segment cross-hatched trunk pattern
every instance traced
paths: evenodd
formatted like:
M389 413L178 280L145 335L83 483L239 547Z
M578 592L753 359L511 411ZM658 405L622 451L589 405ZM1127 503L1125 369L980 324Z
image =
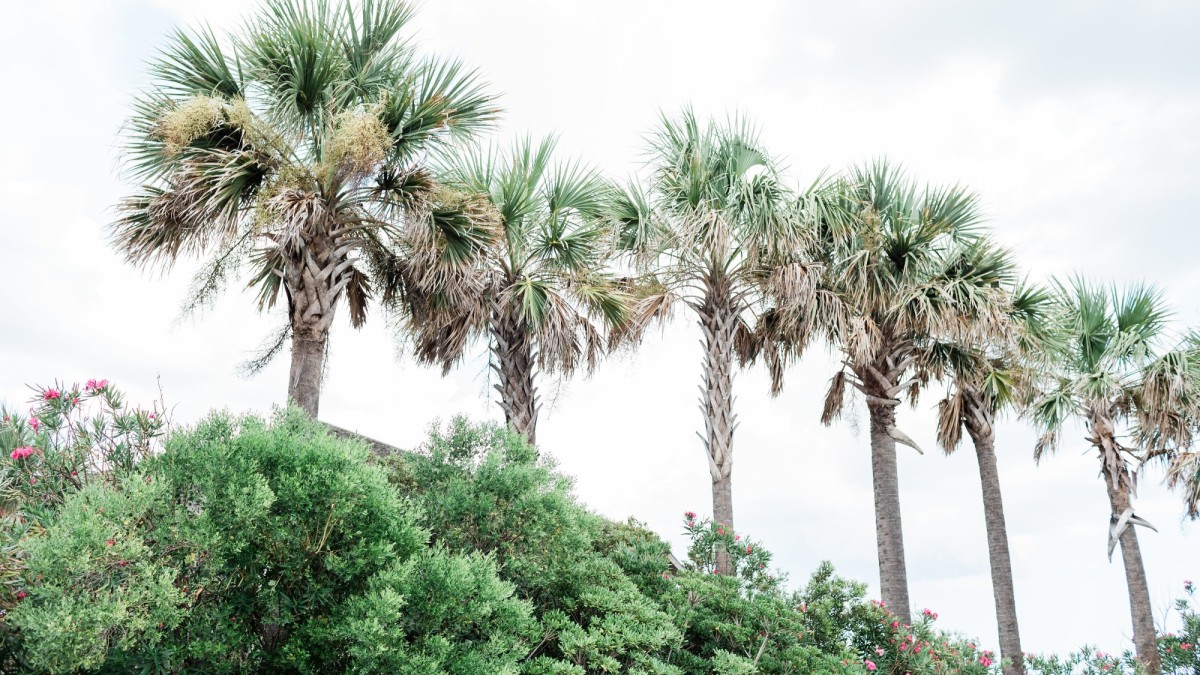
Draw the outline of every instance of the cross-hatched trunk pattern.
M289 378L288 398L314 418L318 415L321 383L330 329L335 313L336 305L349 280L347 271L351 264L345 246L339 247L331 237L320 235L313 238L298 250L287 255L283 280L288 295L292 345L292 357Z
M522 436L532 445L536 445L536 428L538 412L537 390L534 383L535 369L535 352L531 336L524 319L512 310L507 311L498 305L493 305L490 323L493 356L492 366L498 377L495 387L500 394L500 405L505 415L506 424L514 431Z
M732 444L736 418L732 410L733 398L732 389L735 333L738 317L737 308L728 284L713 280L708 286L708 292L698 311L703 336L702 343L704 350L704 379L701 388L700 404L706 427L703 439L708 456L713 496L713 517L715 522L732 530L735 526L734 522L732 488ZM733 571L731 558L726 550L717 550L716 555L717 573L730 575Z

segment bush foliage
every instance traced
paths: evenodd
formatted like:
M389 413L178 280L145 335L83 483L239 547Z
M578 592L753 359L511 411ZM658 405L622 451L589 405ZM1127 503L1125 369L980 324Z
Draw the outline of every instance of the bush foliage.
M232 672L571 675L614 673L670 675L828 673L999 673L993 654L936 628L936 614L927 610L915 625L903 625L880 604L866 600L865 585L840 578L829 563L822 564L803 587L789 591L762 544L688 512L681 526L691 542L686 563L674 562L667 543L636 521L614 522L593 514L576 501L570 480L518 436L499 426L454 419L416 450L374 460L364 443L338 438L297 410L278 411L271 419L216 412L193 428L168 433L160 411L128 408L107 381L40 391L32 415L6 414L0 429L5 506L0 599L0 668L6 672ZM1193 646L1200 634L1189 583L1178 608L1185 630L1162 638L1168 672L1190 672L1198 666ZM1131 656L1115 657L1088 650L1062 659L1030 656L1030 673L1133 672ZM716 552L729 550L738 574L714 575Z

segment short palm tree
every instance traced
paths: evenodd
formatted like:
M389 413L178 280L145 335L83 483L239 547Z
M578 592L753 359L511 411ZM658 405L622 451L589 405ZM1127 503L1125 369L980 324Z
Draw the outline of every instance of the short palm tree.
M825 293L835 298L843 318L833 324L835 341L843 356L843 368L832 378L821 420L828 425L841 414L847 383L865 395L869 415L877 541L882 600L890 610L907 621L910 610L900 508L896 442L921 450L896 424L895 409L906 396L912 403L932 376L930 351L946 339L957 339L993 322L1004 294L998 289L979 284L978 225L981 218L975 195L962 188L921 188L899 168L883 160L852 168L845 177L844 195L845 227L825 230L828 267L824 275Z
M949 381L949 393L939 404L938 442L949 455L958 448L964 429L971 440L975 450L981 483L991 572L1001 653L1006 660L1005 675L1017 675L1024 672L1017 616L1011 559L995 450L996 420L1006 411L1019 410L1031 398L1038 368L1047 354L1053 353L1048 313L1052 296L1046 289L1026 284L1013 284L1013 266L1003 251L985 251L993 259L980 261L978 269L991 270L980 279L989 284L1001 284L1012 288L1009 305L989 332L977 331L958 342L947 343L932 350L935 370Z
M702 332L703 374L700 403L705 425L704 442L712 482L714 523L734 528L732 486L734 417L733 379L739 356L745 357L752 341L753 313L763 299L764 279L786 262L805 236L803 220L796 217L794 196L781 183L776 166L760 144L756 132L745 120L702 124L690 109L677 118L664 117L650 141L649 190L644 194L634 187L627 195L619 219L623 224L622 246L633 253L643 272L642 299L630 336L652 318L666 316L677 303L683 303L697 318ZM729 555L718 551L717 571L727 575L731 570Z
M1157 289L1139 284L1126 289L1101 287L1080 279L1058 284L1055 328L1064 347L1043 393L1033 402L1032 415L1042 434L1034 453L1038 459L1056 448L1063 428L1070 420L1081 420L1088 430L1087 440L1097 453L1111 509L1108 546L1110 559L1119 542L1125 568L1137 657L1148 673L1161 673L1146 574L1134 525L1150 527L1149 523L1136 515L1133 508L1139 464L1149 457L1174 454L1190 445L1200 367L1193 341L1185 340L1178 345L1168 345L1168 312Z
M438 279L443 274L428 263L453 262L487 242L486 211L467 199L439 194L423 165L425 153L451 137L467 135L491 123L497 112L474 75L453 62L417 58L401 35L413 13L403 0L362 0L356 3L321 0L266 0L264 11L250 19L240 32L220 39L210 31L177 32L152 66L154 86L136 101L126 158L141 188L124 202L112 232L115 244L133 264L169 266L182 256L208 253L213 257L197 276L192 306L206 303L246 266L250 287L257 287L259 309L274 307L282 290L287 299L288 325L278 345L290 337L293 350L288 397L315 417L330 328L338 306L345 300L354 327L363 323L377 273L404 277L411 284ZM423 254L401 259L397 253L423 248Z
M576 162L552 162L556 140L548 138L536 143L526 137L507 151L474 147L450 154L438 174L439 181L461 193L480 196L497 213L501 236L477 261L474 292L451 298L439 295L428 298L422 311L409 311L418 360L441 364L447 372L475 338L488 338L502 408L508 425L534 445L539 407L535 377L538 371L568 375L580 368L590 371L608 346L610 332L629 320L634 300L611 270L615 240L608 216L613 193L610 185L594 170Z

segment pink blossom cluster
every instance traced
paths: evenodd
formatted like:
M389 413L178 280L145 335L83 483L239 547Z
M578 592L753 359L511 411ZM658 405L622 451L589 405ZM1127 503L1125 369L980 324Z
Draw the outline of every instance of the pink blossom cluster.
M62 395L60 391L54 388L50 388L44 391L43 396L44 400L49 401L59 399Z
M936 620L938 617L938 613L934 612L927 608L923 610L923 616Z
M35 453L35 449L31 447L26 446L15 448L10 454L12 461L24 459Z
M108 379L89 379L85 386L85 390L89 393L97 393L105 389L108 385Z

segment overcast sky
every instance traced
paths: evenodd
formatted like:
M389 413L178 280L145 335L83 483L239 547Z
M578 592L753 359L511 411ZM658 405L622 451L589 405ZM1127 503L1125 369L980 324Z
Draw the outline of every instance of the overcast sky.
M636 169L644 135L659 114L692 103L702 114L748 113L760 123L766 143L798 180L884 154L931 181L960 181L980 191L997 239L1014 249L1033 278L1077 272L1100 279L1151 280L1164 286L1182 325L1200 323L1195 196L1200 173L1200 4L1185 0L972 3L955 0L870 1L522 0L428 0L413 27L423 48L475 64L499 93L507 115L498 135L560 133L560 147L621 177ZM249 380L237 370L282 319L254 314L251 295L235 290L197 319L178 319L189 266L162 278L129 270L106 245L102 230L127 187L117 170L116 137L133 93L146 84L145 66L172 26L207 21L219 30L233 25L250 4L242 0L42 0L7 3L0 31L7 94L0 109L0 317L0 401L25 403L28 383L107 377L142 402L155 397L158 376L177 421L192 421L213 407L266 411L285 396L286 358ZM590 379L541 383L544 405L538 436L592 508L613 518L636 516L682 549L681 513L710 511L710 480L700 440L698 330L682 318L633 354L607 362ZM738 375L734 486L737 527L775 552L777 564L799 585L822 558L878 591L865 404L836 427L819 426L820 396L836 360L816 351L788 376L786 392L772 400L762 371ZM1131 646L1124 570L1104 555L1109 512L1096 461L1078 433L1067 433L1058 455L1034 465L1032 432L1018 422L1000 426L997 438L1024 648L1030 651L1066 651L1091 642L1110 652ZM901 428L931 452L899 451L907 558L914 607L938 610L942 625L997 644L977 469L969 444L949 459L934 451L934 392L900 412ZM336 326L321 418L404 447L418 444L431 421L460 413L498 420L482 348L446 379L399 356L385 323L376 319L360 332ZM1200 532L1151 470L1136 504L1161 533L1140 532L1153 601L1163 618L1186 577L1200 579Z

